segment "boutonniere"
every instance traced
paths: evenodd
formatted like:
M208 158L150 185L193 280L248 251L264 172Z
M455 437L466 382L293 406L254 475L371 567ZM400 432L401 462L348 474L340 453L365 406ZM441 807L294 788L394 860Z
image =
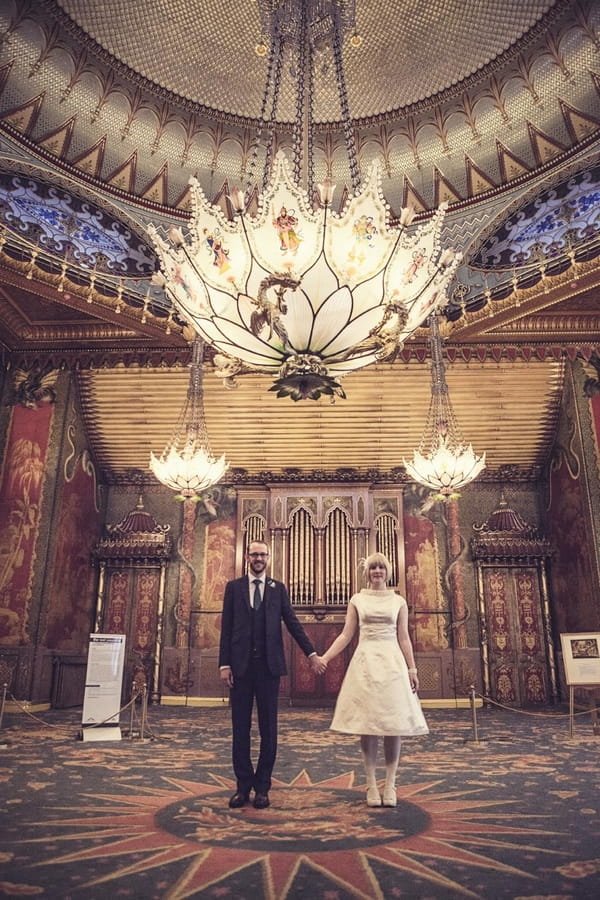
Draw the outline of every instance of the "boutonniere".
M271 580L270 579L267 583L269 587L274 588L275 586L275 581Z

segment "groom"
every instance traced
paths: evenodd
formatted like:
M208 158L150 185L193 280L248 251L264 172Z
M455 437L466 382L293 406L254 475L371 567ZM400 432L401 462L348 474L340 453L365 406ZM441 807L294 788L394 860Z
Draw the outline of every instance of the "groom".
M237 789L229 801L230 808L243 807L249 800L250 790L254 789L253 805L257 810L268 807L272 772L277 752L277 718L280 677L287 674L281 627L282 622L308 658L314 672L319 675L325 668L297 618L291 604L284 584L266 576L270 553L267 544L261 541L252 541L245 555L248 568L246 575L228 582L225 589L222 616L219 662L221 680L229 687L233 737L232 744L233 769L237 780ZM260 750L256 770L251 761L250 735L254 698L256 702L260 740Z

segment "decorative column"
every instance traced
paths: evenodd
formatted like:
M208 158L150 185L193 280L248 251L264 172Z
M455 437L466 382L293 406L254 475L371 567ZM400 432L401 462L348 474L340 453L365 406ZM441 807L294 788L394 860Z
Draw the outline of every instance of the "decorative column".
M167 564L166 560L161 560L161 564L158 599L157 612L156 638L155 645L152 687L150 698L151 702L160 702L160 670L162 653L164 626L164 607L166 576L166 570Z
M178 544L178 556L180 563L178 594L178 601L175 607L176 629L175 646L179 649L187 649L190 645L190 625L193 588L195 581L195 574L192 562L195 542L194 531L197 503L192 499L183 499L182 528Z
M557 664L554 649L554 644L552 632L552 624L548 583L548 557L544 557L541 561L539 574L542 604L542 615L543 619L545 640L547 649L551 691L553 703L557 701L559 696L559 691L557 677Z
M103 622L104 593L105 587L106 565L106 561L100 559L99 564L99 573L96 600L95 620L94 629L94 633L101 633Z
M460 559L463 549L463 543L460 530L457 499L451 498L446 501L447 523L447 533L448 553L450 561L446 575L450 592L452 605L452 624L454 636L454 649L466 649L468 645L467 641L466 618L466 606L464 590L463 573Z

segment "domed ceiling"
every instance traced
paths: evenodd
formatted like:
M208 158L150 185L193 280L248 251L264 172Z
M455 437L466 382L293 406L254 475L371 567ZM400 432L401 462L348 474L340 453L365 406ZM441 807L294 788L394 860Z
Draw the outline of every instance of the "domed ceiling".
M268 57L255 51L268 41L255 0L179 0L149 4L140 0L5 0L0 9L0 175L1 267L0 338L17 365L67 364L81 367L82 397L101 467L110 480L147 468L146 446L160 450L170 423L156 398L184 399L188 337L149 277L154 258L146 225L184 222L189 214L188 178L195 175L207 196L229 213L230 190L250 179L260 188L263 151L252 169L253 148L268 126L262 121ZM392 222L408 204L424 222L441 202L448 204L444 241L465 254L450 292L445 333L452 399L494 468L511 464L531 473L549 453L566 357L589 359L598 343L598 198L600 89L599 0L511 0L469 3L457 0L358 0L343 7L355 16L342 47L352 132L362 175L377 161ZM371 408L378 422L394 420L395 428L381 430L375 454L368 446L349 454L349 466L364 472L377 465L389 471L420 438L428 380L425 328L407 342L397 362L378 371L354 374L346 392L354 405L345 431L342 400L335 414L321 402L303 410L269 398L264 404L282 424L278 455L239 446L232 463L250 473L280 472L290 466L302 444L301 470L336 471L336 445L356 446L356 432L367 424ZM311 93L316 177L333 176L341 205L351 189L342 115L330 47L317 51ZM250 375L235 394L224 392L207 371L207 411L215 452L228 449L227 414L243 417L267 387ZM291 153L297 96L295 60L286 57L280 73L278 100L271 124L277 146ZM527 436L527 449L494 454L499 432ZM530 411L520 413L519 391L531 376ZM129 415L132 384L137 403L144 407L143 426ZM119 422L104 409L105 398L123 399ZM403 389L416 400L401 411L389 404ZM501 408L514 407L514 417L503 422Z

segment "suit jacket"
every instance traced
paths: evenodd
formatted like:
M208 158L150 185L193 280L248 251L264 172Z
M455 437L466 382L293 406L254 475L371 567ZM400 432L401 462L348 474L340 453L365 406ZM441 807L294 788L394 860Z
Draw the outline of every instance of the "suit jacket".
M249 581L247 575L228 582L225 589L222 616L219 661L219 666L230 666L235 677L243 676L249 665L251 649L251 620L252 612L249 593ZM265 618L265 642L267 667L273 676L282 676L287 674L281 623L283 622L291 635L307 657L315 651L292 607L285 585L267 576L265 583L263 602Z

